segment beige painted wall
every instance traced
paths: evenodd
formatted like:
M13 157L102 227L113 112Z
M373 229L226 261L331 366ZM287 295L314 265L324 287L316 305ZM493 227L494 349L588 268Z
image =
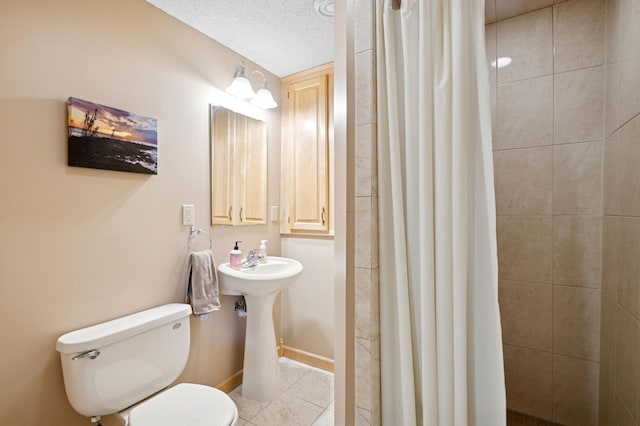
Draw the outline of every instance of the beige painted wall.
M281 330L285 345L329 358L334 359L335 322L334 313L335 296L334 281L334 239L324 238L282 237L282 256L298 259L304 266L304 270L295 283L282 292L281 315Z
M269 255L279 255L280 241L277 223L247 228L209 228L209 141L208 108L215 87L226 87L241 57L141 0L113 0L106 2L26 0L0 3L0 134L0 315L2 347L0 358L0 425L64 424L68 426L89 424L88 420L76 414L66 401L55 338L68 331L161 304L183 300L188 231L181 223L181 203L195 204L197 226L211 232L217 262L225 262L234 238L243 240L245 249L256 247L260 239L269 239ZM159 138L159 174L155 176L66 167L66 100L70 95L157 118ZM215 385L241 368L245 322L234 315L232 298L223 298L223 308L205 321L193 320L191 357L181 380ZM279 110L269 111L269 205L279 204ZM280 94L279 79L266 72L273 93Z

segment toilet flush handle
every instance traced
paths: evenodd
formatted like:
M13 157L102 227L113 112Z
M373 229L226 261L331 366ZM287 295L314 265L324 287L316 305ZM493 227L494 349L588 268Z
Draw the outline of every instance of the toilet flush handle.
M80 359L89 358L93 360L93 359L97 358L100 354L101 353L97 350L93 350L77 355L72 358L72 362Z

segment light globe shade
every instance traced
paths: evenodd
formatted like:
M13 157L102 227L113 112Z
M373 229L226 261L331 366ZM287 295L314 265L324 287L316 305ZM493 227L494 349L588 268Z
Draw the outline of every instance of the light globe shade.
M256 94L251 100L251 104L252 104L263 109L269 109L277 107L278 105L274 99L269 89L265 87L263 87L258 90Z
M248 99L252 98L256 95L252 88L249 80L245 77L243 71L241 74L235 77L230 85L226 88L226 92L240 99Z

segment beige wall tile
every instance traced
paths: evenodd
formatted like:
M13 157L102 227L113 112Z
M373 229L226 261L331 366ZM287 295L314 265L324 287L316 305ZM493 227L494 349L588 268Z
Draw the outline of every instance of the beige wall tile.
M613 108L612 112L617 114L615 125L611 125L608 115L607 130L615 129L632 118L640 112L640 82L637 77L640 73L640 50L638 46L640 42L640 3L636 0L619 0L610 6L615 17L615 10L619 10L618 26L613 25L611 29L607 29L607 38L614 43L618 41L617 57L612 57L606 73L611 74L610 84L619 86L613 91L617 91L617 109Z
M598 216L555 216L553 224L553 284L587 287L600 288L601 276L601 253L602 231L602 218Z
M503 342L507 344L541 350L550 352L552 348L552 287L548 285L510 281L501 281L499 288L499 302L501 315Z
M635 418L638 390L638 375L639 349L638 347L639 341L640 326L637 320L630 315L623 309L618 307L616 315L616 337L615 384L616 392L630 411L631 415Z
M612 253L606 256L606 261L612 263L606 267L613 269L617 269L616 292L617 302L631 313L637 317L640 315L640 218L632 217L624 217L618 219L618 226L613 227L614 232L612 236L614 247ZM613 259L616 253L618 255L617 259Z
M499 151L494 151L494 165L497 215L511 214L552 214L552 168L553 146Z
M640 228L640 218L628 217L605 217L603 237L603 287L609 296L635 315L640 314L640 290L639 286L640 276Z
M509 18L552 5L554 0L496 0L496 11L497 19L501 20Z
M356 95L355 104L355 125L376 123L376 116L377 112L376 107L376 96L375 65L375 50L366 50L355 54L355 91Z
M355 204L355 244L356 248L355 263L355 267L366 268L377 268L378 264L378 256L377 207L377 197L356 197Z
M378 227L378 197L374 195L371 199L371 223L372 225L370 233L371 237L371 256L370 267L374 269L379 268L379 258Z
M621 138L631 138L640 139L640 115L636 115L633 119L625 123L619 130L616 134Z
M553 11L554 57L554 72L561 72L596 66L604 64L604 0L571 0L554 6Z
M498 69L498 83L500 84L546 75L552 74L553 70L552 37L552 8L546 8L541 10L498 22L497 33L497 57L508 57L512 59L511 65ZM505 2L513 3L513 0L505 0ZM498 3L498 12L501 7ZM503 0L498 0L500 4Z
M604 124L604 66L598 66L554 75L554 143L559 144L564 143L603 140Z
M613 386L609 384L607 373L601 370L600 372L599 385L599 397L598 412L599 426L616 426L614 423L614 416L615 392Z
M496 17L496 0L486 0L485 3L485 24L488 24L496 22L497 18Z
M372 270L368 268L356 268L355 277L355 334L357 338L371 338L371 322L372 314L371 310L372 278Z
M619 48L621 39L620 28L620 6L621 0L605 0L605 7L605 63L611 63L618 62L619 58Z
M600 289L587 289L572 287L554 286L553 291L553 353L565 355L595 361L599 361L600 339Z
M375 48L374 16L375 12L373 0L355 0L355 15L356 22L354 26L354 35L355 51L358 52Z
M497 227L499 274L501 279L542 283L551 283L552 257L552 216L498 216L497 221Z
M620 68L619 93L620 97L619 112L619 118L620 124L625 123L640 113L640 80L638 77L640 74L640 58L633 58L619 63ZM633 46L639 51L640 40ZM640 18L636 24L640 26ZM640 10L636 13L640 14Z
M606 64L605 87L605 133L608 137L613 134L618 127L622 124L620 121L621 99L619 91L620 91L620 68L621 70L620 63L615 62Z
M552 353L506 345L504 347L505 378L507 397L507 408L522 413L528 414L542 419L551 420L552 416Z
M554 214L602 214L602 142L584 143L554 146L554 167L553 178L554 182L553 201L553 208Z
M372 344L370 339L356 338L355 356L356 374L357 379L356 383L355 396L357 405L368 410L373 410L372 389L372 369L373 367Z
M604 184L605 188L604 207L605 213L611 215L640 216L640 175L637 170L640 163L640 137L630 138L615 137L607 140L604 163Z
M374 408L373 413L373 417L376 425L380 425L381 395L381 380L380 357L380 338L378 337L371 341L372 366L371 375L371 397L372 405Z
M376 172L377 168L376 139L376 124L367 124L355 126L355 196L368 196L375 195L377 192Z
M633 146L629 146L628 142L619 138L619 130L606 139L604 147L603 174L603 211L605 215L620 215L623 210L623 200L629 200L628 186L626 181L633 180L634 175L630 173L634 158L634 154L638 156L638 150L634 150ZM626 160L630 157L629 161Z
M363 338L372 339L379 336L379 269L356 268L355 277L355 296L356 300L355 323L356 325L355 330L357 338Z
M374 422L373 415L372 411L362 408L356 406L355 422L355 426L362 426L377 425Z
M620 41L619 48L619 61L628 61L638 59L640 56L638 49L638 44L640 41L640 3L636 0L623 0L619 2L619 32Z
M620 272L618 267L619 261L619 257L621 253L622 245L618 239L621 225L621 217L603 216L603 223L602 260L602 276L601 287L603 294L615 301L617 300L617 284L619 280Z
M610 386L614 385L613 379L615 371L615 347L616 305L615 301L602 293L601 298L602 303L601 308L601 321L600 344L600 362L601 370L605 372L609 381Z
M615 401L614 402L614 418L613 425L618 426L636 426L636 423L634 419L618 394L614 392Z
M497 120L495 149L502 149L528 147L547 145L553 144L553 77L551 75L501 85L497 86Z
M491 109L492 127L492 144L495 150L496 148L496 137L495 133L497 128L497 114L496 110L497 100L497 69L495 65L495 62L497 58L496 53L496 43L497 25L495 24L485 25L485 41L489 74L489 84Z
M553 421L565 425L598 426L598 384L599 372L598 363L554 354L553 359Z
M379 274L379 270L377 267L374 269L372 269L371 276L371 289L370 293L371 309L371 321L370 336L372 339L379 338L380 334L380 295Z

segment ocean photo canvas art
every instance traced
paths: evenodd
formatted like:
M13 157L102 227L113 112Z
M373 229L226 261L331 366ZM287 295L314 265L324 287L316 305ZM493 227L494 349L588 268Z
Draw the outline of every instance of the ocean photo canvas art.
M68 101L68 166L103 169L148 174L157 174L157 119L142 116L118 109L71 97Z

